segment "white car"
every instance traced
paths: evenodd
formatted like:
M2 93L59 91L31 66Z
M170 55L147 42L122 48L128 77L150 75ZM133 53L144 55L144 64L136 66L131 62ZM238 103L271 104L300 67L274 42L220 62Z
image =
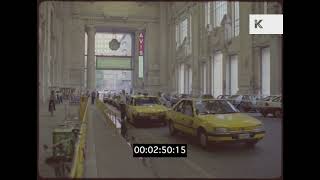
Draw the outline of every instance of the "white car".
M227 100L231 103L242 112L256 111L257 102L259 101L260 97L261 96L255 95L232 95L227 98Z
M170 96L169 94L162 93L160 98L159 99L160 103L165 106L167 107L171 107Z
M272 95L274 96L269 96L257 102L257 110L265 117L267 117L270 113L274 115L273 116L281 118L282 116L282 96L278 95Z

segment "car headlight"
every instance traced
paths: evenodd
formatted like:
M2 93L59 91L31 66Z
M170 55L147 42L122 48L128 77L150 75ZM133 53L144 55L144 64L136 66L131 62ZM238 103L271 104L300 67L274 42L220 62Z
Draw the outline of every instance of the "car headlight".
M256 127L255 126L254 131L263 131L264 129L263 125L260 125Z
M218 133L224 133L228 132L228 129L226 128L215 128L215 132Z

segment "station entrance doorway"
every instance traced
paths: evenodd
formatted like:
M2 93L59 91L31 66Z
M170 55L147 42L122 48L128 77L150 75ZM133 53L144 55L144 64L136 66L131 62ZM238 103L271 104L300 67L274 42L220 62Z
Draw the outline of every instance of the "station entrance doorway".
M112 94L121 92L121 90L125 90L125 92L130 93L132 90L132 71L130 70L96 70L96 87L98 91L103 91L104 93L108 93L107 92Z
M95 84L96 90L102 93L107 93L117 94L124 90L129 94L132 90L132 86L133 62L134 52L133 48L134 46L133 37L134 37L133 33L115 32L96 32L95 37L95 70L96 68L95 77ZM87 33L85 39L85 50L86 50L85 54L87 55ZM84 63L87 64L87 62Z

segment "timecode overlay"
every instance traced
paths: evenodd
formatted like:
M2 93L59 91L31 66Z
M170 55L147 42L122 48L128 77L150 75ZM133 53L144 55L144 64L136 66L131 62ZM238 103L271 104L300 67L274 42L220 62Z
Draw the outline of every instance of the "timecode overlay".
M133 157L187 157L187 144L133 144L132 148L133 152Z

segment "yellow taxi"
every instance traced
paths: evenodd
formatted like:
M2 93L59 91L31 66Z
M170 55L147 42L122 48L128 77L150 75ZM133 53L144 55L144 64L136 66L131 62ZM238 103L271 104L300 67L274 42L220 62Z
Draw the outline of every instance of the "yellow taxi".
M128 121L135 125L149 123L162 123L164 126L166 123L166 113L168 110L165 106L161 105L161 104L158 97L154 96L144 95L134 95L136 96L132 96L126 106L127 116L126 115L127 121Z
M239 111L228 101L220 99L200 99L191 98L180 100L167 114L168 125L170 134L173 135L178 131L197 137L199 142L202 147L206 148L210 142L217 143L244 142L248 145L252 147L260 140L264 138L265 132L262 122L257 119Z

